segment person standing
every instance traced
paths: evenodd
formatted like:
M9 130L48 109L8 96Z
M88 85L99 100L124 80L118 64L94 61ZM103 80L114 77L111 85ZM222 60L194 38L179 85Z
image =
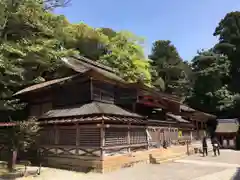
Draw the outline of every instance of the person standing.
M202 143L203 155L204 157L205 155L208 156L208 150L206 137L203 137Z
M213 138L212 142L213 148L214 156L218 156L216 155L220 156L220 144L216 137L214 138Z

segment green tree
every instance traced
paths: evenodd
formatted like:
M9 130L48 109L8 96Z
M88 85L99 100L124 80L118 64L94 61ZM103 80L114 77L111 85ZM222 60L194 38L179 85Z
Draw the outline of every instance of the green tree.
M40 128L38 123L37 123L35 119L31 119L29 120L20 122L6 131L5 135L6 136L1 138L7 139L5 141L8 148L9 156L9 158L8 167L11 172L15 167L17 156L17 154L19 150L28 151L32 144L36 143L39 133Z
M194 82L192 94L186 101L193 107L202 111L216 114L222 111L226 111L232 108L233 104L233 100L234 96L229 89L228 85L229 79L229 72L230 62L227 57L220 54L216 54L211 50L207 51L203 51L197 53L199 54L192 60L192 65L194 76L195 81Z
M74 53L74 51L70 49L62 48L62 40L56 38L67 36L62 29L69 24L63 16L57 16L44 9L44 5L42 1L28 0L22 0L20 1L12 1L12 4L8 1L1 1L0 8L4 10L1 14L0 21L1 19L0 40L0 75L1 109L16 108L15 104L9 103L9 100L5 101L5 99L10 97L16 91L24 86L50 79L55 77L54 75L57 69L63 65L60 60L60 58ZM10 104L14 105L9 107Z
M239 72L240 66L239 58L240 54L240 12L231 12L226 15L219 23L215 30L214 35L215 36L219 37L219 42L215 47L215 51L227 55L229 59L231 64L230 69L230 74L231 78L230 87L233 92L240 93L240 80L239 82L240 70Z
M120 76L121 76L126 80L130 82L143 81L146 85L151 85L151 81L150 66L149 61L145 58L143 50L141 44L143 40L139 38L132 34L133 33L122 31L124 32L117 32L115 36L111 36L110 39L109 43L107 46L107 53L100 57L100 62L118 70Z
M159 40L154 42L152 47L152 51L149 57L152 61L151 64L155 70L156 74L154 75L153 73L153 80L154 84L160 84L157 82L161 82L162 83L163 80L165 83L166 92L174 94L183 97L187 94L187 86L189 82L188 78L188 74L190 70L188 64L184 63L180 56L179 55L174 45L171 44L171 41L161 40Z
M66 5L67 0L28 0L10 1L4 0L0 2L0 93L0 110L11 110L24 107L15 100L9 100L13 93L26 86L64 76L69 75L70 72L61 60L61 58L75 54L80 54L91 59L104 63L118 70L120 76L129 81L134 82L141 80L146 84L151 85L151 81L150 66L148 61L144 55L140 39L132 34L127 32L116 32L109 28L93 28L84 23L72 24L63 16L53 14L52 10L57 7Z

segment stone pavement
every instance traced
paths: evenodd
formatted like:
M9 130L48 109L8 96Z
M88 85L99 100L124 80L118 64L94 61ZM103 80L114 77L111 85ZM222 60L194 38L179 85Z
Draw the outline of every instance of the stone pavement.
M127 168L115 171L110 173L104 174L87 174L79 173L68 171L52 169L45 169L39 176L32 179L39 180L64 180L68 179L75 180L120 180L124 179L131 180L240 180L240 152L228 150L221 150L221 156L217 157L212 156L212 153L210 152L208 157L202 157L199 155L189 156L180 160L176 160L172 162L160 164L140 164L135 166L131 168ZM21 179L22 180L28 180L27 178Z

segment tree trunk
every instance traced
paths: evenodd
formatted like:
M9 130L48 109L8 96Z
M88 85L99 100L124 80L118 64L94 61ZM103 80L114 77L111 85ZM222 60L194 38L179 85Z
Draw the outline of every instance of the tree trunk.
M17 149L13 149L10 153L8 165L8 169L11 173L15 168L17 157Z

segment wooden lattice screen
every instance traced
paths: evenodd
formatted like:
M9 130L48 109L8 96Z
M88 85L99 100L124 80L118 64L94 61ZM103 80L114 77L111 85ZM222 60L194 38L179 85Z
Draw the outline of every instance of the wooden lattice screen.
M106 146L117 145L124 145L128 143L127 140L128 129L126 128L106 128L105 131L105 144Z
M130 143L132 144L136 144L147 143L147 139L146 130L142 128L133 128L135 129L130 129Z
M98 128L80 128L79 133L79 146L88 147L100 147L100 143L101 143L100 139L101 139L100 133L100 129Z

